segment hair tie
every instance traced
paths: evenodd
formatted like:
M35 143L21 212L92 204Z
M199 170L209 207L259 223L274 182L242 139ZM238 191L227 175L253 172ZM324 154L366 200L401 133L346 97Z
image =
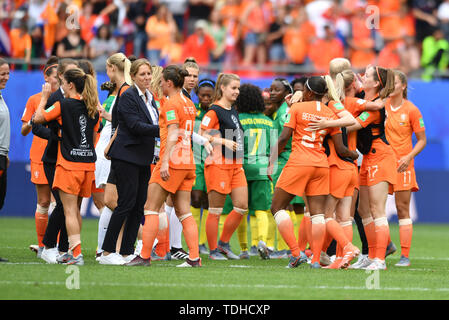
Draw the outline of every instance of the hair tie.
M57 67L58 65L59 64L55 64L51 65L44 69L43 73L45 74L49 69L53 67Z
M379 80L382 86L383 88L384 86L384 85L379 74L379 69L376 65L376 70L378 77Z

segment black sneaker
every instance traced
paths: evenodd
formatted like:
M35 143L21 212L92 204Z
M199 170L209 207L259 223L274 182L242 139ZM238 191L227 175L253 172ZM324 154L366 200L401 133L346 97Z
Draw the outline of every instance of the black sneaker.
M184 260L188 258L188 253L181 248L171 248L170 252L171 254L171 259L176 260Z

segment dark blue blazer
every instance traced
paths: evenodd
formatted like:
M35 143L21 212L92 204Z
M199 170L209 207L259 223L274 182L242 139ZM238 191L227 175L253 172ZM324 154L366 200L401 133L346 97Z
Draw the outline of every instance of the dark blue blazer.
M119 104L115 106L117 109L118 123L117 136L112 145L108 154L111 158L129 162L137 165L148 166L152 163L154 154L155 138L159 136L159 127L158 122L153 123L149 112L145 103L139 95L136 87L132 86L120 96ZM153 99L152 106L158 114L157 105Z

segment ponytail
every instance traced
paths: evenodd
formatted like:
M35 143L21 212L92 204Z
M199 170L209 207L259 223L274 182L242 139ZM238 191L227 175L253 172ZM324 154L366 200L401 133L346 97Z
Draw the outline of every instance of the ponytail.
M337 102L341 102L340 97L340 95L338 94L333 81L331 77L329 75L325 75L324 78L327 88L327 93L329 100L332 100Z
M405 89L404 89L402 94L404 99L407 99L408 97L408 83L407 76L402 71L396 70L394 72L396 77L397 76L398 76L402 84L405 85Z
M99 103L99 101L97 91L97 82L95 78L89 74L85 74L85 80L84 89L82 92L82 96L88 111L88 114L93 120L98 112L97 107Z
M374 73L373 73L375 81L379 81L380 85L378 90L380 98L383 99L387 98L394 90L395 85L394 84L394 80L395 76L393 71L391 69L387 69L380 67L375 66L377 67L374 67Z
M124 65L124 71L123 69L124 75L124 79L127 84L132 85L133 85L133 81L130 74L131 65L132 65L131 61L127 58L125 58Z

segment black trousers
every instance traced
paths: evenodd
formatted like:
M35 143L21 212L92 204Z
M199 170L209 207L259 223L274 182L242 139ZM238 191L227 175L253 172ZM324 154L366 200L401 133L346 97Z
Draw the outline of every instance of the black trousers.
M147 197L148 183L150 179L151 173L150 165L146 166L142 166L116 159L111 159L111 170L114 170L116 178L116 184L118 196L117 206L111 217L105 237L102 249L108 252L115 252L118 235L123 224L125 221L123 236L120 250L120 254L125 255L129 255L134 253L134 247L140 223L143 216L144 207Z
M64 209L59 195L59 191L51 189L54 197L56 201L56 206L50 216L48 222L45 234L43 240L44 245L47 247L52 248L56 247L58 234L60 233L58 248L61 252L68 252L68 239L65 221ZM54 164L44 162L44 171L50 187L52 187L55 173L56 165Z
M0 210L3 208L6 195L7 185L7 157L3 155L0 155L0 205Z

